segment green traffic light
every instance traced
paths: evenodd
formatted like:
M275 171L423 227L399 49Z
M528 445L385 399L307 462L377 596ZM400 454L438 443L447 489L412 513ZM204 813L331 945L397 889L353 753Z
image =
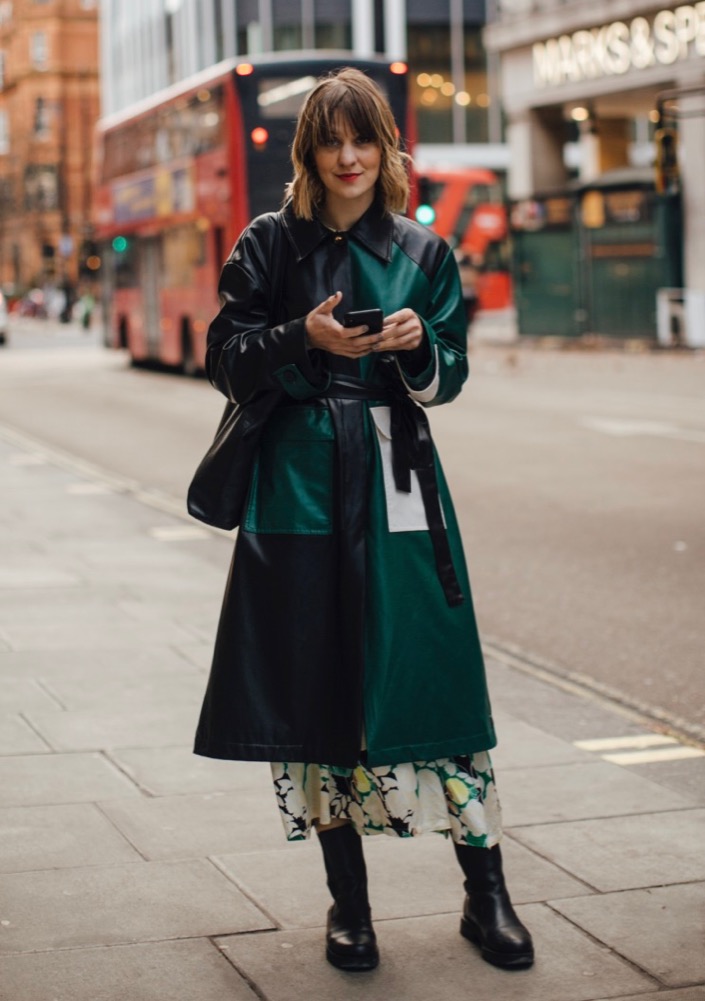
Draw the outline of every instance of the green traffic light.
M432 206L428 204L422 204L417 207L415 214L417 221L423 225L429 226L436 220L436 213Z
M116 236L112 242L112 246L115 252L121 253L127 250L128 244L126 237L122 236Z

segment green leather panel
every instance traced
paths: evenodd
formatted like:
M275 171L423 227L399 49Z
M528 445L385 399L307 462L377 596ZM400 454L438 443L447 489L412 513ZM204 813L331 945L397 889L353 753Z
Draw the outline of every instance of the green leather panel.
M275 411L265 429L253 475L243 527L246 531L258 533L309 534L329 534L332 530L332 506L335 438L331 416L326 407L302 406L281 407Z
M422 270L395 242L392 246L392 260L387 263L373 255L351 240L349 248L355 299L346 309L382 308L385 316L405 307L413 309L422 320L429 339L431 351L438 346L439 389L430 405L446 402L457 396L468 373L466 355L467 326L457 266L450 252L439 268L432 285ZM378 355L373 354L361 360L362 378L373 379ZM427 372L406 380L415 388L424 388L433 372L430 368Z

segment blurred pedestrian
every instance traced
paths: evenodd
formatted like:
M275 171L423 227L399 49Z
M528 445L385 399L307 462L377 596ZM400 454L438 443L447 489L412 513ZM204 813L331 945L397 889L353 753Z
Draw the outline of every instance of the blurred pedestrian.
M455 254L460 276L464 304L468 324L472 324L477 314L479 307L479 285L483 262L482 254L476 253L470 253L460 248L456 248Z
M93 310L95 306L95 300L90 290L85 290L79 300L80 322L84 331L88 332L90 329Z
M532 965L532 939L512 908L502 872L500 810L488 749L496 744L462 544L448 489L433 448L425 408L453 400L467 377L466 321L457 266L450 248L434 233L402 216L408 196L407 166L387 100L364 74L348 68L317 83L301 110L292 153L293 177L283 211L258 217L244 231L221 273L221 308L208 332L207 369L210 381L249 415L248 435L266 413L222 609L211 673L196 737L195 752L218 758L270 761L279 809L289 841L304 840L315 826L334 903L328 914L325 955L334 966L351 971L375 968L379 954L370 914L361 835L381 833L406 837L436 830L450 836L465 877L466 896L460 930L491 964L512 969ZM385 317L378 329L374 312L345 320L346 312L376 309Z

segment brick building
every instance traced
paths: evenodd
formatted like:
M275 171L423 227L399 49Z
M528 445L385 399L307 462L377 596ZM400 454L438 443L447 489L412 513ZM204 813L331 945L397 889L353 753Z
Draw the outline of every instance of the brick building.
M0 0L0 286L17 295L36 285L54 284L75 287L85 266L90 238L91 160L93 127L99 113L98 16L96 0Z

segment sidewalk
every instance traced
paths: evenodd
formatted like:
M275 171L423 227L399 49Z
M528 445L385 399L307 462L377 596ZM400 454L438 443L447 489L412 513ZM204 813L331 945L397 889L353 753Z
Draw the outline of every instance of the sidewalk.
M318 845L285 843L266 765L207 761L190 754L230 552L230 542L70 463L63 464L0 429L0 997L4 1001L290 1001L361 999L371 1001L575 1001L652 998L662 1001L704 1001L705 986L705 755L653 732L632 716L543 680L497 650L487 663L501 744L494 754L507 831L503 850L513 899L534 936L538 961L532 970L510 974L487 965L458 933L461 881L450 846L439 835L406 842L383 837L366 840L372 901L382 958L378 971L348 976L330 967L323 958L323 924L329 903Z

